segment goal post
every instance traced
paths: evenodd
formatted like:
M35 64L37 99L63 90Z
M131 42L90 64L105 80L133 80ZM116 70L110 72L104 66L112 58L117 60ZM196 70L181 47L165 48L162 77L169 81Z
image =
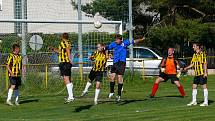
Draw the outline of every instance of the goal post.
M58 85L62 84L59 78L59 73L54 71L56 70L58 61L56 54L48 50L48 46L53 46L58 47L59 42L61 34L65 32L69 34L69 39L72 43L72 50L74 65L72 75L74 81L74 85L78 88L82 87L84 85L90 70L92 66L92 64L87 57L91 54L96 50L96 44L101 43L108 44L114 40L114 34L122 34L122 21L115 21L101 20L102 26L98 29L94 27L94 20L81 20L83 21L75 20L52 20L18 19L0 19L0 38L2 41L2 48L3 48L2 52L5 57L1 58L1 64L4 64L6 57L7 53L11 52L11 45L16 42L19 42L21 45L21 41L23 34L15 33L13 26L13 24L18 23L25 23L27 27L25 35L26 35L26 41L24 41L26 46L27 60L26 75L26 79L25 83L27 86L29 82L36 87L42 85L37 81L44 81L45 87L49 88L51 84L51 86ZM78 24L82 24L83 31L82 33L83 55L83 68L84 66L83 74L79 73L78 62L79 57L78 52ZM36 38L32 36L36 36L38 35L42 38L43 42L41 49L37 50L38 49L33 50L30 46L30 43L32 43L31 38ZM42 44L36 39L33 43L36 49L37 44ZM84 75L83 80L85 81L79 81L81 75ZM107 87L108 83L104 80L104 87ZM11 27L7 29L7 25L10 25ZM57 89L53 91L58 91L61 89ZM0 75L1 77L6 75Z

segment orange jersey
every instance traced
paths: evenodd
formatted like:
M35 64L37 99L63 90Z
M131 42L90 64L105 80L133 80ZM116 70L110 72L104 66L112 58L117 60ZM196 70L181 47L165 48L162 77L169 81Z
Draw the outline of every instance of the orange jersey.
M176 66L174 60L174 58L168 58L166 59L166 63L165 72L163 73L168 74L177 74Z

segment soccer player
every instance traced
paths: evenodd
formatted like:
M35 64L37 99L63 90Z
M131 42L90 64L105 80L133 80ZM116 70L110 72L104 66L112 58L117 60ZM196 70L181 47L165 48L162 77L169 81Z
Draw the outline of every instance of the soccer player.
M125 40L124 41L121 35L117 34L116 37L115 41L111 43L107 46L106 45L106 50L114 50L113 61L113 65L111 69L111 73L110 88L109 98L111 98L114 94L115 78L117 74L118 76L118 95L116 101L119 102L121 101L121 93L123 85L123 76L125 71L126 63L127 47L131 44L138 43L139 42L144 40L142 39L137 39L132 41L132 43L127 39Z
M197 105L197 99L196 101L197 91L197 87L199 84L202 85L204 94L204 102L199 106L208 106L208 96L207 81L207 77L208 73L207 70L207 66L206 53L201 51L200 44L198 43L194 43L193 45L193 49L195 52L193 55L191 62L191 64L187 67L183 69L186 70L187 70L193 67L194 68L195 76L193 82L192 89L193 87L192 94L192 101L188 104L186 105L188 106Z
M21 84L21 78L22 62L22 58L20 54L19 55L20 49L20 48L19 44L14 44L12 47L13 52L9 54L8 58L7 59L6 67L8 71L9 75L10 85L10 87L8 91L8 95L7 97L6 104L11 105L9 106L13 106L13 102L12 104L11 100L13 94L13 90L14 91L15 99L15 105L19 106L18 98L19 100L19 87Z
M71 42L70 44L68 33L63 33L61 38L60 43L58 48L57 48L52 47L48 48L58 53L59 55L59 67L61 75L62 76L63 76L65 86L66 84L68 94L68 98L66 99L65 103L69 103L74 101L73 92L73 84L71 80L71 71L72 63L73 63L70 57L71 57Z
M91 71L90 72L89 76L88 76L90 80L87 83L83 92L81 96L82 97L86 95L90 86L91 86L93 81L95 80L96 82L95 96L94 100L94 104L97 105L98 103L98 97L100 92L101 84L103 76L105 69L106 64L108 56L107 52L105 52L105 45L101 43L100 43L98 44L97 45L97 49L92 55L89 59L93 61L95 61L94 65Z
M159 76L156 80L153 86L150 97L154 97L158 88L160 82L165 82L169 80L170 79L172 84L175 84L177 86L180 93L183 98L185 95L184 89L182 85L180 84L179 79L177 76L177 66L179 66L180 68L180 64L178 60L176 58L175 60L174 53L174 48L169 48L168 50L168 54L167 58L164 58L161 63L161 72ZM181 67L181 72L183 70Z

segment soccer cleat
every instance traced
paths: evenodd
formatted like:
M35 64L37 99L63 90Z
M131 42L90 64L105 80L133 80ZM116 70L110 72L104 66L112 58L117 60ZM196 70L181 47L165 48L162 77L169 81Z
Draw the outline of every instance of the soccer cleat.
M6 105L7 104L11 106L13 106L13 103L9 100L10 101L6 101Z
M150 93L149 98L154 98L155 96L151 94Z
M193 106L197 105L197 102L192 102L186 105L188 106L192 106L193 104Z
M83 91L81 95L81 97L83 97L87 95L88 93L89 92L85 92Z
M111 99L113 97L114 93L109 93L109 94L108 98Z
M119 96L116 97L116 102L121 102L121 97Z
M72 98L74 99L69 99L69 98L63 103L68 104L69 104L69 103L74 101L76 99Z
M18 106L20 105L19 102L15 101L15 105Z
M202 107L207 107L208 105L208 103L203 103L199 105Z

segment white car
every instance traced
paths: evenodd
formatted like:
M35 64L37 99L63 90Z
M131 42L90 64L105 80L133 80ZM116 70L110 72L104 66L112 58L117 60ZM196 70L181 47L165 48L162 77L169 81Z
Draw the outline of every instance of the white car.
M159 56L160 55L149 48L145 47L133 47L133 66L135 71L142 71L143 74L143 67L144 69L144 75L150 76L155 75L159 75L159 70L160 72L159 66L161 62L162 58L163 57ZM126 68L128 69L132 66L131 61L129 58L129 52L127 52L127 56L126 60L127 60L126 64ZM110 69L113 64L113 60L111 59L110 58L107 62L107 68L109 68Z

